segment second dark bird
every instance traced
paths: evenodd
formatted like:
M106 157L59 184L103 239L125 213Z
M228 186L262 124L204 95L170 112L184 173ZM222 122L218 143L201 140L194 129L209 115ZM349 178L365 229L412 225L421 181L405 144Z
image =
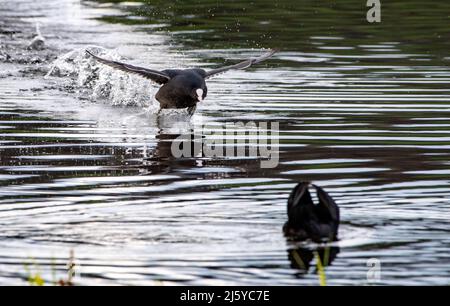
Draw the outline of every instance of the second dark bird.
M298 240L305 240L309 239L316 242L331 241L337 240L338 236L338 230L340 218L339 208L331 196L320 187L308 182L302 182L295 187L289 196L287 209L288 213L288 220L283 227L284 234L288 237ZM314 203L309 190L310 187L315 188L317 195L318 203Z

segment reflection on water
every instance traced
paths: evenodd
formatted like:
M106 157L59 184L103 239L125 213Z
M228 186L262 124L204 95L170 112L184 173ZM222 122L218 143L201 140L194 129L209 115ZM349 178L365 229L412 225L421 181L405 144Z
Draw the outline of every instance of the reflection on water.
M449 4L422 4L414 0L386 4L381 25L369 25L364 21L365 11L357 1L335 4L294 5L282 0L274 11L272 0L253 3L202 1L205 10L192 12L193 1L185 1L169 8L162 4L167 15L159 15L156 5L84 2L81 6L71 0L36 3L23 0L0 9L0 14L9 25L0 22L0 28L16 27L22 32L15 35L15 45L28 38L28 27L15 17L33 12L37 15L25 19L42 21L42 33L59 54L97 44L154 69L195 66L208 68L222 65L225 59L241 59L259 52L250 47L281 47L283 51L270 62L246 71L233 71L210 81L208 97L191 120L173 120L162 126L155 117L136 106L114 106L109 99L86 100L85 87L67 86L67 78L43 78L48 70L29 72L26 63L0 61L0 167L0 283L24 283L23 263L31 256L43 269L55 262L58 272L63 270L72 247L81 265L80 284L152 284L158 280L166 284L243 284L318 285L315 253L326 266L327 284L366 284L367 259L378 258L381 262L381 284L448 284L449 266L450 107L448 58L443 53L449 47L442 16L448 9ZM280 122L280 165L273 169L260 169L260 160L252 158L173 158L170 147L176 135L192 133L200 119L212 131L228 121ZM341 207L340 241L330 248L309 245L293 246L285 241L281 229L286 219L286 200L297 181L313 181L325 188ZM7 34L0 34L2 44L14 44ZM401 20L396 13L406 11L412 12ZM149 84L147 95L156 89Z
M288 257L291 264L291 268L299 270L298 276L300 277L304 274L308 272L315 256L316 266L319 261L321 266L327 267L331 265L336 258L339 252L339 247L320 247L315 250L311 250L306 248L299 247L299 248L288 249Z

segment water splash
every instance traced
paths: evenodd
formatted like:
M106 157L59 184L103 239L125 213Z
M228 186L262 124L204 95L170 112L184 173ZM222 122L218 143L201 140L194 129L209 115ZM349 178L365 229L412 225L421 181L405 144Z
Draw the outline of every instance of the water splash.
M102 100L113 106L134 106L145 107L150 113L156 113L159 109L159 103L153 99L153 94L156 89L148 80L116 70L98 62L85 52L86 48L79 48L71 51L57 58L50 67L47 77L60 77L65 78L67 88L75 90L84 97L93 101ZM121 61L125 60L114 50L108 50L101 47L91 46L86 49L88 49L101 57L112 60Z

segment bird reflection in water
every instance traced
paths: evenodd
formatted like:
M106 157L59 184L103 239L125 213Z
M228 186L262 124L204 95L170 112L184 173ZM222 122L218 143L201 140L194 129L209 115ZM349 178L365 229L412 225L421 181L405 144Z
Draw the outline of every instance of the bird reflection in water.
M339 247L331 246L322 246L315 248L311 248L303 247L291 248L287 250L291 268L298 270L298 276L308 273L313 263L313 258L315 261L315 265L316 267L314 271L315 273L319 272L320 266L325 267L330 266L336 258L340 251Z
M193 167L201 166L202 156L197 155L196 136L193 129L191 132L183 134L183 146L189 147L192 153L191 157L187 157L177 158L173 156L172 147L175 141L178 141L181 135L176 133L164 133L160 132L156 137L156 147L149 151L142 165L152 173L167 173L171 172L175 169L189 169Z

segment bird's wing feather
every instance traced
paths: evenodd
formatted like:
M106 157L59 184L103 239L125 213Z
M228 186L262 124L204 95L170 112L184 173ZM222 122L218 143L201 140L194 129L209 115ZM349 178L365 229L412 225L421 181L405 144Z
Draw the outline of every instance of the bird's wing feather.
M164 84L170 80L170 77L166 73L159 71L131 65L124 63L119 62L105 59L97 56L91 53L90 51L86 50L87 53L98 61L104 64L109 66L129 73L133 73L141 76L159 84Z
M297 185L293 190L290 195L288 199L288 221L297 226L302 226L305 220L308 220L315 217L313 215L314 204L308 189L309 183L307 182L302 182Z
M226 72L230 70L237 70L244 69L248 68L253 65L261 62L269 58L275 54L278 50L274 49L259 57L253 58L251 58L236 64L235 65L227 66L211 70L207 72L206 73L206 78L210 78L215 76Z
M316 206L316 212L323 218L325 218L331 221L338 222L339 222L339 208L331 196L321 188L319 186L313 185L317 192L317 194L319 201L319 205Z

